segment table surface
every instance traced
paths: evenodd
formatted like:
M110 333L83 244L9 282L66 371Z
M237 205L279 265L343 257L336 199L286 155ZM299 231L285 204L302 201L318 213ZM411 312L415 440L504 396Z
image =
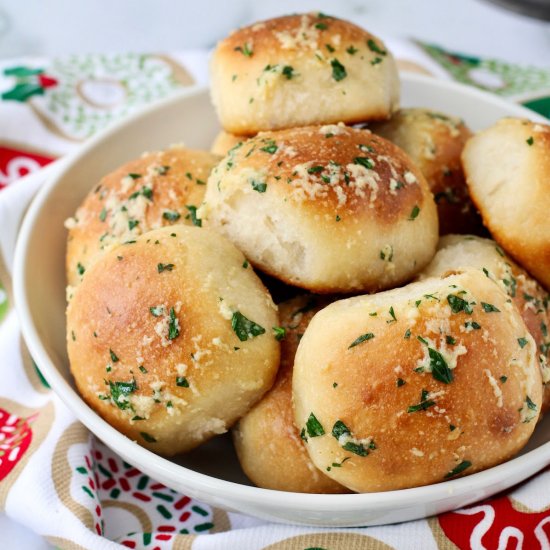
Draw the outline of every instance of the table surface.
M349 19L380 35L417 38L466 53L533 65L548 66L550 46L550 23L521 16L481 0L444 1L438 0L420 0L413 2L406 0L342 0L338 3L327 0L265 0L261 2L246 0L202 0L198 2L166 0L116 0L81 0L70 8L64 0L25 0L3 0L0 9L0 58L28 55L50 56L71 53L109 51L176 51L188 48L208 48L233 27L252 21L286 13L319 10ZM43 550L54 548L40 537L0 514L0 548ZM102 28L100 33L80 32L84 28Z

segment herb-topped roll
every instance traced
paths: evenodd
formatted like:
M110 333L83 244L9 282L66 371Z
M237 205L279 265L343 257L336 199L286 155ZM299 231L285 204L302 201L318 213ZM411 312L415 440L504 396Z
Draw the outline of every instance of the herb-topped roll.
M381 40L352 23L319 13L312 13L275 18L237 30L219 43L213 55L210 67L212 98L224 130L240 135L252 135L261 131L324 123L351 123L388 118L399 105L399 83L397 69L393 57Z
M207 152L187 149L181 146L174 146L166 150L148 154L125 164L107 175L93 188L78 209L74 217L67 220L66 226L69 230L66 263L68 285L77 286L93 263L106 251L123 242L131 240L150 230L173 224L201 225L196 216L196 211L203 199L206 182L211 170L221 158Z
M67 310L67 340L71 371L81 394L90 406L119 431L157 453L169 455L189 450L216 434L223 433L255 403L272 385L279 363L279 344L271 328L278 325L277 309L270 296L241 253L223 237L208 230L180 225L154 230L108 252L94 264L76 290Z
M438 209L440 224L440 234L455 233L479 233L483 231L481 219L470 199L462 168L460 156L464 146L471 133L462 120L440 112L417 108L401 109L387 122L374 123L368 126L372 131L393 142L407 153L423 173L434 196Z
M292 402L292 372L296 350L299 342L309 322L315 313L327 305L331 300L310 295L303 295L279 304L281 326L278 330L278 335L281 340L281 363L274 386L239 422L233 429L233 438L241 466L249 478L257 485L265 488L295 492L316 493L336 493L347 492L344 488L315 467L311 461L295 424Z
M438 236L438 224L435 203L422 174L401 150L386 140L370 132L341 125L324 125L262 133L235 147L213 171L208 181L204 205L197 214L207 223L229 237L257 267L285 282L317 292L372 291L398 285L409 279L433 258Z
M492 236L501 246L510 255L548 290L550 290L550 203L549 184L550 162L550 126L521 119L505 118L471 138L467 143L462 154L462 161L471 196Z
M510 458L525 445L534 429L540 412L542 389L536 346L515 306L496 283L476 269L442 279L432 278L391 291L334 302L314 316L299 345L294 365L293 384L296 423L303 434L312 462L336 481L357 492L384 491L431 484L486 469Z
M530 333L534 338L538 351L538 360L544 385L542 413L550 408L550 368L549 364L550 354L550 310L549 295L528 273L507 257L503 250L493 240L467 235L448 235L440 239L437 252L432 261L419 275L419 280L436 276L442 277L465 268L476 268L499 285L509 296L517 307Z

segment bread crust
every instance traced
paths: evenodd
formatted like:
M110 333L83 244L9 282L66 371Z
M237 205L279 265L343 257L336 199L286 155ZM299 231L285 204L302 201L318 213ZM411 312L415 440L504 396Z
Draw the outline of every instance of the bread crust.
M546 288L550 291L550 218L548 214L550 207L548 188L550 168L550 126L522 119L505 118L489 128L477 134L468 141L462 154L462 161L471 196L492 236L506 252Z
M313 124L345 122L351 123L388 118L399 104L399 83L396 65L392 55L378 38L352 23L316 12L271 19L237 30L219 43L213 54L210 67L212 98L222 125L226 131L240 135L252 135L260 131L302 126Z
M357 492L384 491L420 486L479 471L509 459L526 444L534 428L540 411L542 391L540 372L536 360L536 346L517 310L496 284L476 269L442 279L432 278L391 291L334 302L313 318L298 347L293 374L293 391L297 426L304 429L311 459L319 469L338 462L342 465L326 473L333 479Z
M147 154L125 164L103 177L98 184L91 190L77 210L74 217L67 220L66 225L69 231L67 244L66 267L68 285L75 287L80 283L86 272L96 260L113 247L125 241L131 240L150 230L177 223L191 225L195 222L191 211L201 205L205 191L205 185L211 170L221 157L203 151L187 149L182 146L174 146L166 150Z
M212 173L208 181L205 203L199 213L204 222L227 236L262 270L288 283L317 292L373 291L397 285L409 279L432 258L437 240L437 215L434 201L423 176L404 152L386 140L367 131L340 125L324 125L261 133L230 152Z
M549 333L550 321L550 306L548 293L523 269L506 255L495 241L470 235L448 235L440 239L437 252L432 261L418 276L419 281L429 277L442 277L465 268L476 268L497 283L508 295L516 306L537 346L537 353L543 385L543 400L541 412L545 413L550 407L550 339Z
M159 454L171 455L191 449L214 435L224 432L254 404L272 385L279 362L279 344L273 336L271 327L278 324L277 309L267 291L239 251L221 236L205 229L180 225L154 230L108 252L92 266L67 307L67 341L71 370L80 393L89 405L114 427L133 440ZM263 332L247 325L240 315L260 326ZM244 341L237 333L245 328ZM235 314L238 322L234 331Z
M400 109L389 121L369 124L369 128L375 133L387 139L403 149L419 168L425 177L436 201L440 223L440 234L459 233L482 234L484 230L480 217L471 201L465 180L460 157L465 143L473 134L461 119L436 111L420 108Z

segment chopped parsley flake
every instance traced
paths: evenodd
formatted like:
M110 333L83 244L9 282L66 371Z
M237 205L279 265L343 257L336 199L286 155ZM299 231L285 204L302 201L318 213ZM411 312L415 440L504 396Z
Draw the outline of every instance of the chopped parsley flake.
M343 435L351 435L351 433L349 429L341 420L337 420L334 425L332 429L332 435L337 439L338 439Z
M354 164L357 164L362 166L368 169L373 169L375 164L374 163L371 158L365 157L356 157L354 160Z
M385 56L388 53L379 46L378 45L373 39L369 39L367 42L368 49L375 53Z
M83 275L85 271L85 267L79 262L77 264L77 271L79 275Z
M450 471L446 474L445 473L444 479L448 479L453 477L461 473L471 466L473 464L469 461L465 460L466 461L463 461Z
M458 313L463 311L468 314L472 314L473 310L471 306L467 301L462 298L458 296L450 293L447 297L447 301L449 304L453 313Z
M151 314L156 317L160 317L163 313L164 311L164 307L162 306L157 306L153 307L150 307L149 309Z
M180 376L179 375L176 379L176 385L180 387L189 388L189 383L186 377Z
M522 349L528 344L528 340L526 338L522 337L521 337L517 339L517 340L519 344Z
M411 335L411 329L409 329L411 328L407 329L404 335L404 339L410 339Z
M453 381L453 374L451 370L448 366L443 356L438 351L434 349L429 347L428 350L430 361L430 365L432 370L432 374L433 378L443 383L448 384Z
M328 44L325 44L326 49L331 53L332 53L336 50L335 49L332 45Z
M434 400L428 399L429 392L427 390L423 389L421 392L420 402L418 404L409 406L407 409L407 413L412 413L428 409L436 404Z
M342 446L343 449L363 457L368 456L369 452L364 446L363 444L360 444L349 441Z
M244 269L248 268L249 264L248 260L245 260L242 265L242 266Z
M481 302L481 305L484 311L488 313L493 312L500 312L500 310L495 306L491 304L485 302Z
M238 311L235 311L232 316L231 323L232 328L240 341L245 341L265 333L265 329L256 323L246 317Z
M319 29L320 30L326 30L328 27L329 26L325 23L320 22L315 24L315 28Z
M188 210L189 214L186 215L186 219L191 219L192 224L197 227L202 227L202 221L201 219L197 217L197 207L193 205L185 205L186 209Z
M340 81L346 78L347 74L345 67L335 58L331 60L332 72L332 78L336 81Z
M325 434L325 430L321 424L317 419L313 413L310 413L309 417L306 423L306 427L307 433L309 437L314 437L321 436Z
M134 229L135 227L139 225L139 221L134 219L129 219L128 222L128 227L130 231Z
M348 349L350 349L364 342L373 338L374 338L374 334L372 333L365 333L354 340L348 347Z
M237 51L241 52L244 56L248 57L252 57L253 55L253 51L251 46L247 43L246 42L243 46L239 46L234 48L235 51Z
M308 174L316 174L321 172L324 168L324 166L320 165L314 165L316 166L309 167L307 170Z
M267 183L263 182L258 182L254 180L251 180L251 185L253 189L254 190L260 193L264 193L266 191L267 187Z
M359 50L352 45L346 49L347 54L354 55Z
M445 335L445 343L446 341L448 345L449 343L449 346L454 346L456 343L456 339L452 336L447 335L446 337Z
M282 70L282 75L284 76L289 80L291 80L296 75L292 66L288 65L285 65Z
M151 200L153 193L152 189L149 187L145 186L140 189L140 190L136 191L129 196L129 200L137 199L136 198L141 195L145 197L150 200Z
M162 215L163 218L169 221L174 222L180 219L181 215L181 214L176 211L164 211Z
M149 434L145 432L140 432L141 437L147 442L150 443L156 443L157 441L154 437Z
M129 173L128 176L129 177L134 180L138 179L142 177L142 175L137 173Z
M174 264L166 264L160 263L157 265L157 269L158 273L161 273L165 271L172 271L174 267Z
M120 361L118 357L112 349L109 349L109 351L110 357L113 363Z
M530 146L532 146L534 143L534 139L531 135L530 137L526 139L526 143Z
M272 327L274 334L275 339L279 341L283 340L285 338L286 334L286 329L283 327Z
M156 168L156 171L158 175L166 175L170 169L170 166L165 165Z
M170 340L172 340L179 336L180 333L178 325L178 321L176 317L174 308L171 308L169 312L168 338Z
M465 328L471 328L475 330L477 330L481 329L481 325L474 321L469 321L465 322Z
M531 400L529 396L526 396L526 402L528 409L535 411L537 410L537 407L535 403Z
M260 148L260 150L266 152L270 154L274 154L278 149L278 147L274 141L270 140L268 142L266 146Z
M507 380L508 379L507 376L503 375L499 377L501 378L500 379L501 383L505 383Z
M392 318L393 319L386 322L389 323L396 322L397 320L397 318L396 318L393 306L391 306L389 310L389 313Z
M107 212L106 208L103 208L100 213L99 216L100 221L104 222L106 220Z
M396 382L396 386L399 387L400 387L406 384L406 383L402 378L398 378Z
M121 410L125 410L131 407L127 397L137 390L137 385L135 379L130 382L115 382L109 381L109 385L111 397L116 406Z
M410 221L416 219L420 212L420 207L419 209L418 205L415 205L412 210L408 219Z
M142 365L140 367L139 365L139 369L143 374L147 374L148 372L146 368Z

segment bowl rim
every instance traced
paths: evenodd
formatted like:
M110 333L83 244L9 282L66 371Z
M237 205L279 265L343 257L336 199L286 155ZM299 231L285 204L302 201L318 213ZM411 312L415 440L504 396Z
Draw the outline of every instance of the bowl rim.
M191 86L163 100L142 108L120 121L116 122L87 141L79 150L63 163L61 168L40 188L27 211L20 229L15 250L13 273L14 302L23 335L32 356L43 372L53 391L70 410L90 431L124 456L130 457L138 453L142 456L142 460L166 479L183 479L196 490L215 494L219 497L232 498L236 495L251 504L267 504L273 509L288 508L291 500L293 507L301 507L320 512L339 509L356 510L378 506L382 509L387 509L399 502L400 506L414 505L421 501L436 502L451 496L456 497L469 492L476 487L484 487L502 482L509 470L538 471L550 462L550 440L529 452L488 469L464 477L424 486L381 492L342 494L312 494L281 491L246 485L218 478L192 470L153 453L119 432L93 411L61 375L47 351L32 320L32 308L25 291L27 275L26 252L33 233L35 221L51 192L66 172L72 169L93 149L107 137L122 131L139 119L186 99L208 93L208 86ZM399 76L404 82L421 83L437 88L443 93L448 90L460 92L473 100L481 98L510 111L516 111L518 116L544 123L548 120L527 108L469 86L428 76L405 73Z

